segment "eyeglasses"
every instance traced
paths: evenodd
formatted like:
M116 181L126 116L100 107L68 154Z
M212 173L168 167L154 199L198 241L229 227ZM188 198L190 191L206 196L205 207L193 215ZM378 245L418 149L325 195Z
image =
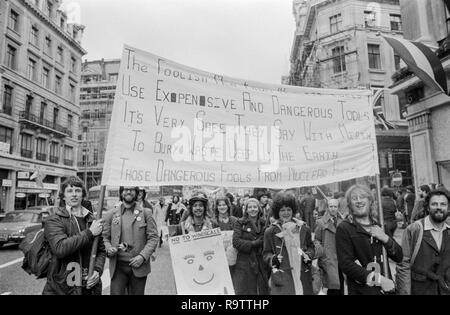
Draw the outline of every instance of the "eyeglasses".
M123 190L124 192L127 191L135 191L135 188L124 188Z

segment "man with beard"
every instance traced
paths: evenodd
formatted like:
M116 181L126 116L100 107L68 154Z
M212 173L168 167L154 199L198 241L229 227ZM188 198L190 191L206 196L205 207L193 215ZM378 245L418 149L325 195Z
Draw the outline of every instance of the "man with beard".
M336 248L338 263L339 267L347 278L348 295L378 295L389 292L394 291L394 284L390 277L390 270L384 270L383 263L383 256L382 251L384 246L390 259L396 262L400 262L403 258L402 249L392 238L387 235L374 218L374 214L371 210L374 202L373 196L367 186L355 185L348 189L346 197L350 212L348 217L337 226L336 233Z
M119 190L120 195L121 205L107 214L105 220L105 228L103 234L107 255L110 259L111 291L111 295L144 295L147 277L151 270L150 265L150 257L154 252L158 244L159 239L156 224L153 218L151 209L143 208L136 203L139 192L139 187L125 187L121 186Z
M402 245L404 255L402 263L397 265L397 290L399 294L408 295L450 295L450 227L445 221L448 216L449 192L445 189L438 189L430 192L425 199L424 204L428 215L424 218L417 221L408 226L403 235Z

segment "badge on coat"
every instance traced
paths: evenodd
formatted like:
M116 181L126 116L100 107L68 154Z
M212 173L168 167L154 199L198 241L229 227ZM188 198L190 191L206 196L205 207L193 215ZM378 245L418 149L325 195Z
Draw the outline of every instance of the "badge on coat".
M138 209L137 211L136 209L134 212L135 215L138 215L139 213Z
M119 216L115 216L112 221L112 223L116 225L120 223L120 217Z
M142 218L141 217L137 217L136 219L138 222L142 220Z

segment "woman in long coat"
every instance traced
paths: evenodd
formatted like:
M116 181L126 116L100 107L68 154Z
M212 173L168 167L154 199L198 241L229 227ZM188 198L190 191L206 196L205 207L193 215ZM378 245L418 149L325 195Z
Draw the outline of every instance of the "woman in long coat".
M314 245L311 238L311 232L308 226L304 222L294 218L296 210L296 200L294 195L284 192L280 192L275 197L272 208L272 213L276 222L272 223L267 229L264 236L264 250L263 252L264 260L268 266L272 268L272 272L270 281L270 295L313 295L311 263L314 256Z
M238 251L233 280L236 295L268 295L268 284L267 269L264 263L262 255L265 222L262 216L262 211L259 202L255 198L251 198L245 203L243 217L235 222L234 226L233 241L233 245Z

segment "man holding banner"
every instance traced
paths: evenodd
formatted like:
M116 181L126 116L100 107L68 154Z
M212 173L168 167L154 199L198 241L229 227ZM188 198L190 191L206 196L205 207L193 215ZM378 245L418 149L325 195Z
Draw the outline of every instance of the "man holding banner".
M394 284L391 278L391 273L389 269L385 270L383 266L384 255L382 254L383 246L387 252L387 256L397 263L401 262L403 258L402 248L396 241L388 236L374 219L371 209L374 202L373 196L370 191L366 186L358 185L354 185L347 190L346 197L349 207L350 213L348 217L337 226L336 235L336 246L338 262L339 267L347 278L348 295L379 295L383 293L388 293L394 290Z

